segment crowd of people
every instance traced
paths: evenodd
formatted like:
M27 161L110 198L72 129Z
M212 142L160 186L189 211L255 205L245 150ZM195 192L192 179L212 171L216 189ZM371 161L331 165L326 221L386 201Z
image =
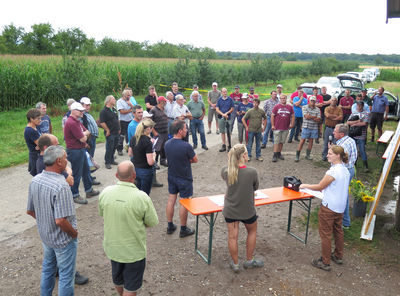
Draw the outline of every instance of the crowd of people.
M144 108L137 104L130 88L125 88L117 101L113 95L107 96L97 121L90 113L91 100L85 96L77 103L73 98L67 101L68 110L62 121L66 149L60 146L57 138L52 134L52 122L46 111L46 105L40 102L26 114L28 122L24 135L29 151L29 171L33 178L29 188L28 214L36 219L44 250L41 286L42 295L50 295L54 287L56 273L59 273L59 291L72 292L74 283L85 283L89 280L75 271L78 232L74 203L87 204L87 198L99 195L99 212L104 220L104 250L111 262L113 280L119 295L135 295L142 283L146 254L146 227L158 225L158 218L150 198L151 188L164 186L156 180L156 171L162 166L168 167L168 200L166 206L167 234L172 235L178 227L173 221L176 198L191 198L193 194L193 180L191 164L197 162L198 133L203 151L208 149L203 119L206 115L206 106L196 84L188 101L179 91L177 83L173 83L171 90L163 96L158 96L154 86L149 86ZM371 128L371 142L375 139L375 127L380 137L382 133L382 124L388 113L388 102L383 87L370 99L364 90L354 99L348 89L342 98L331 97L324 86L318 95L318 88L314 88L313 95L307 97L300 86L290 97L283 93L283 86L279 84L261 109L259 97L251 86L248 93L241 93L238 85L229 96L226 88L219 89L215 81L207 94L208 110L207 114L208 134L212 134L212 124L215 118L216 134L220 134L222 144L219 152L228 151L228 166L222 169L221 174L227 185L223 214L228 226L228 248L232 258L230 266L234 272L239 272L237 240L239 222L243 222L248 233L246 259L243 268L262 267L264 262L254 258L257 224L257 218L253 199L259 183L257 170L246 165L252 158L252 147L255 142L255 159L262 162L261 150L266 148L269 140L273 145L272 162L284 160L282 152L284 143L298 142L294 161L299 162L302 149L307 141L306 158L310 160L313 143L319 144L319 138L323 139L322 159L333 164L320 183L315 185L303 184L302 188L325 191L319 215L322 257L312 261L313 266L330 271L330 259L341 265L343 254L343 227L350 227L349 201L347 188L354 175L354 167L359 152L366 171L368 164L365 150L368 124ZM92 187L100 184L91 173L99 167L93 164L99 128L103 129L106 139L104 161L106 170L117 164L117 184L106 188L101 193ZM179 238L195 234L187 225L188 210L181 206L179 210L180 225ZM125 150L131 161L115 162L115 154L123 155ZM239 144L233 145L232 133L236 121ZM334 253L330 254L330 240L332 232L335 236L336 248ZM78 192L81 178L86 192L84 197ZM189 145L189 133L193 143Z

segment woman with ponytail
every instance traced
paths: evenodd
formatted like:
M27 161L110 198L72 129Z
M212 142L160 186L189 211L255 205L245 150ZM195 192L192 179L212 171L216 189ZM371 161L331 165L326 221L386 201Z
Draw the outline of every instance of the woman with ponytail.
M132 161L135 167L136 175L136 182L139 189L145 192L150 195L151 188L153 177L153 166L155 162L155 154L153 150L153 144L151 139L150 134L155 124L152 120L148 118L144 118L138 125L136 129L135 134L131 139L130 144L132 155L131 161Z
M243 265L244 269L264 266L263 262L254 258L254 251L256 242L257 220L256 210L254 204L254 191L258 189L259 183L258 174L256 169L246 166L248 159L248 153L245 145L241 144L237 144L228 152L228 166L223 168L221 173L222 177L227 183L227 190L225 196L224 207L222 212L227 223L228 231L228 247L231 257L230 266L234 272L239 272L238 249L239 222L243 223L247 231L246 252L246 260Z
M331 260L338 264L343 264L344 235L342 226L343 214L345 210L348 196L350 175L349 171L344 164L348 162L348 155L341 146L333 145L328 152L327 159L332 165L320 182L314 185L306 184L301 184L299 188L306 188L323 192L323 197L320 209L318 214L319 220L319 233L321 241L322 253L322 257L312 260L312 265L326 271L331 271L330 262ZM335 244L335 250L331 254L331 237L333 233Z

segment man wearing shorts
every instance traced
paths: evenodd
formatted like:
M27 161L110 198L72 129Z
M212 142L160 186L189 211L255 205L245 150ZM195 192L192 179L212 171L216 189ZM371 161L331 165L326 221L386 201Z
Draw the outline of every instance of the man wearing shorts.
M173 234L177 227L173 222L174 208L178 193L179 193L180 198L191 198L193 194L193 180L192 176L191 163L197 163L198 160L193 148L190 144L182 140L187 134L187 127L185 121L181 120L176 120L170 125L170 130L174 137L167 141L165 145L165 149L168 165L168 183L169 197L166 208L166 213L168 225L167 228L167 234ZM182 206L180 206L179 214L180 218L181 228L179 237L183 238L194 234L195 231L186 226L188 213L186 209Z
M387 97L384 94L384 88L380 87L377 93L376 92L372 98L373 102L371 113L370 123L371 133L371 142L374 142L375 131L375 127L379 128L378 129L378 139L382 134L382 129L383 121L388 119L387 118L389 110L389 106Z
M311 96L308 105L303 106L302 110L303 116L303 120L301 136L301 140L299 144L298 148L296 152L295 162L298 162L300 157L300 153L307 138L308 140L308 146L306 152L306 159L312 160L311 155L311 151L313 144L313 139L318 139L319 134L319 123L321 120L321 114L320 109L316 106L316 102L317 98L315 96Z
M135 296L137 292L141 287L146 263L146 227L151 227L158 224L158 217L153 204L149 196L144 192L139 190L134 184L136 176L134 166L131 161L123 161L118 166L116 176L119 180L116 185L106 187L100 195L98 208L99 214L104 220L104 239L103 244L104 250L107 256L111 261L113 283L119 295L128 295Z
M217 90L218 86L217 82L213 82L212 86L212 90L208 92L207 99L209 104L208 117L208 130L207 134L211 134L211 127L213 119L213 117L215 117L216 125L216 133L219 134L218 121L216 110L216 105L218 100L221 96L221 91Z
M282 94L280 98L280 103L275 106L272 111L271 120L271 127L273 131L274 137L274 153L272 161L277 163L278 158L284 161L284 157L281 155L282 147L283 149L283 144L286 140L288 134L288 130L294 126L294 114L293 107L287 104L287 95Z
M230 133L230 121L231 113L233 113L235 105L234 104L233 100L228 96L226 88L222 88L221 92L221 96L218 100L216 106L216 111L218 115L218 120L219 130L221 134L222 146L220 150L218 151L221 152L226 151L226 139L225 134L226 132ZM229 151L231 147L229 145L228 150ZM230 145L230 143L228 140L228 144ZM228 133L228 137L230 137L229 135Z

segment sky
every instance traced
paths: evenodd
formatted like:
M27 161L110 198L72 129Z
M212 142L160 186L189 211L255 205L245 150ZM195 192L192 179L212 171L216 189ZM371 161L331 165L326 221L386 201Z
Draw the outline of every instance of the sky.
M275 52L296 52L382 54L400 54L400 19L392 19L386 24L386 0L248 0L244 1L228 0L165 0L161 1L145 0L115 0L111 1L73 0L14 0L2 2L0 12L0 27L11 24L22 27L29 32L33 24L50 23L54 30L79 27L88 37L98 40L108 37L118 40L148 41L154 43L161 41L176 44L188 44L198 47L209 47L217 51L254 52L268 53Z

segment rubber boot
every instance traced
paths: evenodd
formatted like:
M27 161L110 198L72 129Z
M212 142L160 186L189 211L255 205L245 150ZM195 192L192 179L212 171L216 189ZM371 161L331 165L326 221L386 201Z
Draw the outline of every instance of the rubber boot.
M284 160L285 159L281 153L282 152L278 152L278 157L280 160Z
M367 159L366 161L363 161L363 164L364 172L367 173L369 172Z
M163 187L163 184L158 182L156 178L156 171L154 170L153 178L152 183L152 187Z
M272 160L272 162L277 162L278 158L278 153L276 152L274 152Z
M300 152L302 151L296 151L296 153L295 162L299 162L300 156Z
M307 149L306 150L306 157L305 158L309 160L312 160L312 158L310 154L311 154L311 150Z

